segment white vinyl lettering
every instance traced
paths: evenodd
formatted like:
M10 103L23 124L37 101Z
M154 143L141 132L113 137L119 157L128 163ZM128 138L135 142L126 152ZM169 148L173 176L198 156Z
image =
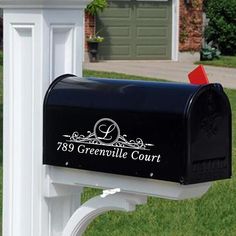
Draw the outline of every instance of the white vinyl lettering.
M131 158L134 160L136 160L150 162L155 162L159 163L160 161L161 155L156 156L158 155L144 154L140 153L140 151L133 151L131 155Z
M65 142L59 142L58 141L57 146L58 144L57 151L69 152L73 152L74 150L74 144L72 143L69 144Z
M113 124L111 124L111 125L107 127L107 126L103 124L98 127L100 128L98 128L101 133L105 135L103 137L99 137L99 139L108 141L112 139L112 136L107 136L115 129L115 125Z
M155 145L151 143L145 143L142 138L128 139L128 136L126 134L122 134L119 125L113 119L109 118L102 118L97 121L94 126L92 131L87 131L87 134L80 134L80 132L76 131L71 134L67 134L61 135L67 139L63 142L57 142L57 151L72 153L79 158L80 157L85 157L92 158L92 156L104 159L108 158L125 159L141 162L159 163L161 160L161 154L154 155L152 149ZM82 154L84 155L77 155Z

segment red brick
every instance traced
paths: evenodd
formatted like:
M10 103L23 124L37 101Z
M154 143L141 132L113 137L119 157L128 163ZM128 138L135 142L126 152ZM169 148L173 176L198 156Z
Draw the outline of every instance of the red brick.
M95 20L94 16L91 15L87 13L85 13L85 49L87 50L88 47L87 44L86 40L89 36L94 34L95 32Z
M202 11L203 4L203 0L191 0L189 6L186 6L184 0L180 0L180 38L179 47L180 51L199 51L201 47L202 41L202 37L203 21L202 17L203 9Z

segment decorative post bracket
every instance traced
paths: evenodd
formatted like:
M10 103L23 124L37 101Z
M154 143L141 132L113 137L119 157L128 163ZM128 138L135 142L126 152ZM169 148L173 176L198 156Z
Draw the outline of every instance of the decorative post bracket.
M77 209L68 222L63 232L63 236L79 236L83 234L87 227L91 222L95 218L105 212L113 210L130 212L135 210L136 205L145 204L147 201L147 196L125 193L120 192L120 189L113 189L111 190L104 190L102 195L93 198L89 200Z
M211 184L210 182L185 186L180 184L155 180L131 177L127 178L123 176L115 175L110 175L106 173L102 173L96 172L96 178L94 178L94 173L89 172L91 171L70 169L55 166L50 168L50 173L45 184L45 190L44 195L48 200L62 196L64 194L70 194L74 195L83 186L106 189L112 189L110 190L104 190L102 195L93 198L89 200L81 206L78 207L67 221L63 229L62 236L75 236L82 235L91 221L101 214L112 210L125 211L127 212L135 210L135 206L141 204L145 204L147 200L147 196L152 196L175 200L182 200L194 197L201 197L210 188ZM118 186L120 187L112 190L113 186Z

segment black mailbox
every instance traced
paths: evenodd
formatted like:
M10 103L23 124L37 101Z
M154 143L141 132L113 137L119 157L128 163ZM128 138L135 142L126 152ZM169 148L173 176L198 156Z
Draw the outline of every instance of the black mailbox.
M89 78L79 78L72 75L64 75L55 80L50 87L46 95L44 105L44 164L131 176L141 177L190 184L228 178L231 176L231 111L228 99L220 84L196 85L173 83L164 83L124 80Z

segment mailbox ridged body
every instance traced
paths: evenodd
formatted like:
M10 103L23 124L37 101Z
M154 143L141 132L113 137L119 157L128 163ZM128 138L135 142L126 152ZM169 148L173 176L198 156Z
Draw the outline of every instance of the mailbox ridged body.
M44 164L130 176L140 177L190 184L229 178L231 174L231 113L230 104L220 84L196 85L171 83L164 83L124 80L88 78L80 78L70 75L65 75L54 81L46 95L44 105Z

